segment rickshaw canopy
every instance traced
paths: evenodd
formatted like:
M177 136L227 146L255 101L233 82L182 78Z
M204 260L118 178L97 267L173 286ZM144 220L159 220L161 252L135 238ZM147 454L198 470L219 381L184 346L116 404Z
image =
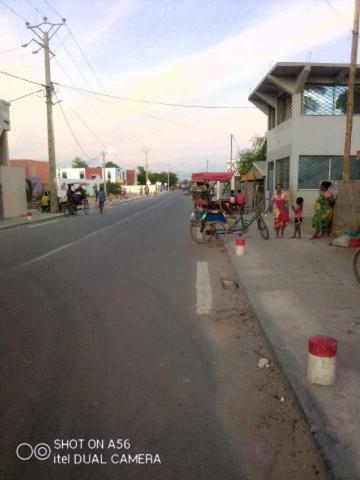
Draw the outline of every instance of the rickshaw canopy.
M223 182L230 181L232 178L234 174L231 172L204 172L200 173L193 173L192 176L192 181L195 182L216 182L218 181Z

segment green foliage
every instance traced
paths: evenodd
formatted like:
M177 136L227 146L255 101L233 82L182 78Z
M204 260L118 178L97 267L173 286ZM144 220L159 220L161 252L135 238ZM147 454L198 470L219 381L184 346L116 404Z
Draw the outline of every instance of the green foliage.
M77 158L76 156L72 162L72 168L84 168L88 167L88 165L86 161L77 156Z
M266 160L266 136L255 135L251 140L251 147L243 149L238 152L236 156L236 160L238 164L240 174L245 175L250 169L254 162L258 161L262 161Z
M155 184L157 182L161 182L164 187L164 183L168 183L168 171L156 172L152 172L148 171L148 179L150 180L151 184ZM137 177L139 185L145 185L146 181L146 175L145 168L141 166L137 167L138 172ZM177 185L178 181L178 176L173 172L169 172L169 179L170 187Z
M26 184L26 194L27 202L30 203L32 202L33 195L34 185L29 178L25 180Z
M107 161L105 164L105 168L119 168L119 166L113 162L111 161Z
M137 180L138 184L143 185L145 185L146 181L146 175L145 168L141 166L137 167L137 169L138 173L137 174Z
M121 193L121 186L115 183L108 181L106 183L106 190L107 194L120 195Z

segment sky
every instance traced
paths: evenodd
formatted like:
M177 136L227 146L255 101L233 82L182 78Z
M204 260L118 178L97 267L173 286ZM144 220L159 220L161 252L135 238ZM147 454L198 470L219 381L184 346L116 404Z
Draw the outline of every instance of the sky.
M20 48L35 36L26 27L24 20L35 26L45 14L52 23L67 20L50 42L54 55L51 61L51 74L59 104L54 105L54 120L57 166L69 166L75 156L81 156L92 166L100 165L99 153L106 150L107 158L128 169L144 164L144 150L149 149L149 168L153 171L169 168L183 176L195 171L204 171L207 161L211 171L224 170L230 155L230 134L234 134L234 151L246 147L255 134L263 134L266 129L266 117L248 102L248 95L276 62L293 61L305 62L310 56L312 62L348 62L350 57L353 0L151 0L0 0L0 24L2 43L0 49L0 70L43 84L44 80L43 52L32 54L36 44ZM46 107L43 92L10 102L11 130L9 134L10 158L47 159ZM0 98L10 101L43 87L0 74ZM121 100L110 96L176 104L243 107L239 108L209 109L173 107ZM102 94L81 92L75 87Z

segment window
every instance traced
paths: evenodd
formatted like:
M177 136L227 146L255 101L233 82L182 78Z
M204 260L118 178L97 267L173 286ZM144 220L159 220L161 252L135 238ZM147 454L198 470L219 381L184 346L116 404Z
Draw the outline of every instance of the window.
M274 162L272 161L268 163L267 182L267 190L272 193L274 190Z
M91 177L92 180L96 179L97 174L96 176L96 174L92 174Z
M62 177L63 179L67 179L67 172L62 172Z
M277 104L277 123L278 125L291 118L292 114L292 99L291 95L285 93L278 97Z
M269 106L268 115L268 129L270 130L276 126L276 119L275 110L273 107Z
M80 179L84 179L84 172L81 171L80 174Z
M289 157L281 159L277 160L276 159L275 168L275 180L276 184L282 183L283 188L286 191L289 187L289 177L290 163L290 159Z
M334 181L342 179L343 157L339 156L300 156L299 161L299 166L298 189L318 189L319 185L322 181ZM356 179L360 179L360 160L355 157L350 157L350 179L354 180Z
M111 172L108 172L107 174L107 178L110 182L111 178Z
M343 85L309 85L305 87L302 96L302 115L342 115L346 114L347 96L348 87ZM354 114L360 114L360 85L355 86L354 97Z

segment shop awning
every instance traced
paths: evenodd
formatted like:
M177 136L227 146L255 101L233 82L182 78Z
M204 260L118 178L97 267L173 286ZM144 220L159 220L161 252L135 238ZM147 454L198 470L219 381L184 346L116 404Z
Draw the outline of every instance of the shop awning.
M204 172L200 173L193 173L192 176L192 181L195 182L214 182L218 181L222 182L229 181L233 177L233 173L231 172Z

